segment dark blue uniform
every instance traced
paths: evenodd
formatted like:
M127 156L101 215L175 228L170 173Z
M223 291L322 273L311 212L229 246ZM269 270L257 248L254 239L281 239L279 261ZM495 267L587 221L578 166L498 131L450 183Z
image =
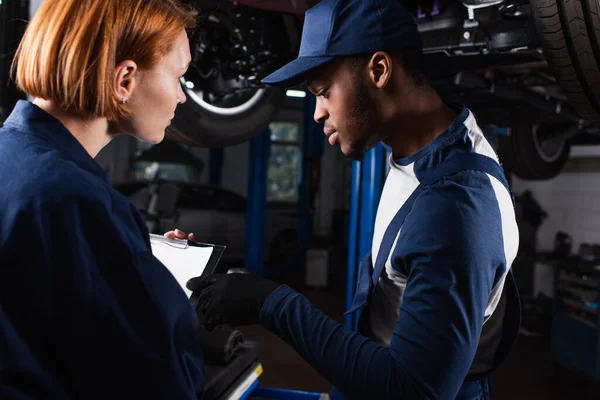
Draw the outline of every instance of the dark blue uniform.
M375 224L376 250L361 263L352 311L359 313L359 333L348 331L313 307L307 299L284 285L276 289L266 300L260 314L261 323L291 345L315 368L344 393L354 399L392 399L481 400L490 398L490 373L505 359L517 338L520 322L520 306L511 266L518 249L518 232L509 188L491 145L486 140L468 109L464 108L449 128L417 153L405 159L395 159L391 166L378 210L378 222L383 214L381 225ZM397 305L397 310L387 304Z
M192 399L202 391L204 383L202 354L196 339L197 317L186 296L170 273L152 254L145 221L133 204L112 188L101 168L61 123L31 103L21 101L0 130L0 398L105 399L113 398Z

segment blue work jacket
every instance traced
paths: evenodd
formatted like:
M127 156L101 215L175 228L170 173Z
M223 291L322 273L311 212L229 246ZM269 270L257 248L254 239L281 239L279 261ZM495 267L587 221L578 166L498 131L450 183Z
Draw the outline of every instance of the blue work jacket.
M158 399L194 399L204 389L203 357L197 341L198 321L191 304L169 271L152 255L148 231L143 217L131 202L111 187L103 170L60 122L30 102L20 101L0 131L0 398L73 399L147 398Z
M419 186L399 210L385 232L377 259L373 261L370 255L362 262L358 272L356 294L350 312L368 310L375 286L379 280L386 261L391 254L393 271L407 277L406 288L389 347L372 340L360 322L358 331L350 331L319 311L303 296L284 285L277 288L266 300L260 314L260 322L297 350L302 357L344 394L353 399L391 399L482 400L490 398L489 375L508 355L517 337L520 323L520 304L515 282L506 260L498 202L488 174L508 189L500 164L488 157L471 153L467 129L463 123L468 113L463 110L457 122L415 156L425 172ZM495 312L484 329L485 312L492 289L500 284L502 277L506 277L502 296ZM485 371L477 371L473 362L486 366ZM498 341L488 341L490 331ZM406 233L397 239L400 229Z

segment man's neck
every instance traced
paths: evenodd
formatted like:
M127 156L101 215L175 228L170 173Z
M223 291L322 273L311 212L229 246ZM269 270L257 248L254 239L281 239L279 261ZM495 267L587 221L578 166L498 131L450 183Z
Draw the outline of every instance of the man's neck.
M67 112L56 106L53 102L37 98L32 102L61 122L90 155L93 158L115 137L109 133L108 121L104 118L100 118L84 119Z
M457 112L447 105L432 88L418 92L411 96L409 101L403 101L401 110L396 110L395 116L389 120L388 129L393 133L383 142L391 148L395 158L402 158L411 156L426 147L430 142L443 133L457 116Z

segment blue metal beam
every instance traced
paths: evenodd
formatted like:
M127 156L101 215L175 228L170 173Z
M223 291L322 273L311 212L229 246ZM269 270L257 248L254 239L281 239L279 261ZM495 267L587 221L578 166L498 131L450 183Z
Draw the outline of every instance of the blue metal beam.
M379 201L383 187L386 171L387 151L381 143L374 148L367 152L362 162L354 162L352 172L351 202L349 236L346 307L350 308L355 291L358 265L371 249L374 230L374 225ZM355 314L345 316L345 326L350 329L356 329L358 321Z
M360 190L361 174L362 170L360 162L352 162L351 197L349 231L347 278L346 303L346 310L351 307L357 280L358 258L358 246L359 242L358 238L360 203ZM352 314L345 315L345 326L350 329L354 329L356 317Z
M377 210L384 182L385 160L385 150L382 144L378 144L377 146L365 154L365 157L361 164L362 171L361 175L360 194L361 198L360 205L360 216L359 247L358 256L360 261L366 256L371 249Z
M245 238L245 267L258 275L263 275L264 271L264 253L266 236L265 232L266 216L267 177L270 153L271 133L270 129L267 129L250 141L248 176L247 204Z
M257 387L251 394L252 397L263 399L293 400L318 400L324 398L322 393L307 392L291 390L273 388Z

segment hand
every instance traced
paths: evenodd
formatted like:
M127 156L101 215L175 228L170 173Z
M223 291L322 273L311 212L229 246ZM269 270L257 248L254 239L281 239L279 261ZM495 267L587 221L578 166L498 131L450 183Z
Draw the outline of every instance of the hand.
M260 312L267 297L280 285L267 279L251 274L231 273L233 274L214 274L205 278L199 277L190 279L186 285L189 290L200 291L197 311L204 316L204 326L211 331L216 325L225 324L234 326L255 324L259 322Z
M169 231L164 234L164 237L171 239L186 239L190 241L196 241L195 237L193 233L190 233L189 235L182 231L178 229L174 229L176 230Z

